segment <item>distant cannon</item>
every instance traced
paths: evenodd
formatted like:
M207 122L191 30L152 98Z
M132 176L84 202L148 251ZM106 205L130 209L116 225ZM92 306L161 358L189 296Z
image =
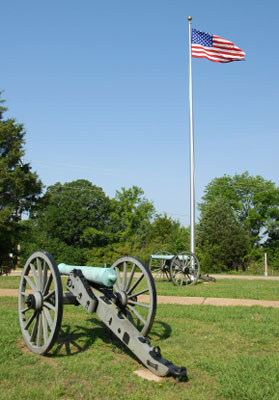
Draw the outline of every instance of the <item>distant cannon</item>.
M181 252L175 255L167 251L161 250L150 256L149 262L148 266L155 280L165 280L172 281L174 285L178 286L191 285L196 284L200 276L200 264L197 256L193 253L187 251Z
M135 257L127 256L120 258L109 268L104 268L80 266L71 266L64 264L57 264L50 254L44 251L38 251L30 256L23 269L19 286L18 305L19 322L24 341L32 352L43 355L50 351L56 340L62 323L63 305L82 305L90 313L96 313L103 322L136 356L150 371L159 376L172 376L178 379L186 377L186 367L177 367L171 362L163 358L159 347L151 345L149 340L146 336L150 330L155 317L157 300L156 291L152 274L142 261ZM61 274L68 274L67 292L63 293L62 287ZM144 295L144 301L140 298Z

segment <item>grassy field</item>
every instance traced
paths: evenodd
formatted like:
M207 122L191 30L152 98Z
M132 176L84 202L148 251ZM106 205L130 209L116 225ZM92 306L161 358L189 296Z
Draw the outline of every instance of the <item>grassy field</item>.
M197 285L184 287L176 287L170 282L162 281L164 282L156 282L157 295L174 296L206 297L251 299L262 300L279 300L279 281L230 279L218 279L213 283L207 283L200 281ZM0 288L11 288L18 289L20 277L1 276L0 279ZM64 288L66 287L66 278L63 278Z
M43 400L61 399L65 400L84 399L141 399L238 400L279 400L279 355L278 351L279 337L279 310L259 307L230 307L158 305L157 316L150 335L152 344L161 346L163 356L180 366L187 366L189 382L177 382L171 378L166 378L160 383L145 381L132 373L141 367L136 359L120 344L112 340L107 330L94 314L90 315L79 307L65 306L62 329L58 342L47 357L38 356L28 352L21 337L17 317L17 299L8 297L0 299L0 330L0 399Z
M165 281L156 283L157 293L159 295L174 296L206 297L246 299L267 300L279 300L279 281L256 280L240 279L217 279L216 282L208 282L199 281L196 285L184 287L179 287L175 286L170 282Z

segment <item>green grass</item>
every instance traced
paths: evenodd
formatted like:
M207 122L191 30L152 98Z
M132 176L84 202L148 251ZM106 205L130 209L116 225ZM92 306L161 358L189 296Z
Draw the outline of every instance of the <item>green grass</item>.
M170 282L164 281L160 282L156 282L157 295L174 296L207 297L226 298L252 299L273 300L279 300L279 281L256 280L240 279L217 279L216 282L208 282L199 281L196 285L184 287L179 287L175 286Z
M196 285L184 287L177 287L172 284L172 282L156 282L157 295L174 296L206 297L251 299L274 300L279 300L279 281L232 279L218 279L213 283L208 283L201 281ZM18 289L20 277L2 276L0 279L0 288L6 289L11 288ZM63 277L63 281L64 289L66 289L66 284L67 278Z
M230 400L279 400L279 355L278 351L279 337L279 309L252 307L230 307L159 305L156 319L150 335L152 344L161 346L163 356L180 366L185 365L188 370L189 382L178 382L171 378L165 378L161 383L149 382L141 379L132 373L141 366L119 342L112 342L107 330L94 314L90 315L79 307L65 306L61 336L48 357L37 356L27 351L22 339L17 320L17 298L0 298L0 350L0 399L10 400L93 399L136 399Z
M18 289L20 281L20 276L0 276L0 289ZM64 290L66 290L66 287L67 277L62 277L62 281Z
M18 289L20 280L20 277L14 276L0 276L0 288L3 289Z

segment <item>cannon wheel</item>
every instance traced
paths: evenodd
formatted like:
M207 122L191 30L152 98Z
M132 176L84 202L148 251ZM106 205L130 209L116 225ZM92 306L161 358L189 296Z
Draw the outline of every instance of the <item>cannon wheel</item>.
M136 257L128 256L124 256L113 263L111 267L115 269L117 273L117 281L113 287L113 291L117 298L117 304L123 309L124 313L127 317L139 331L143 336L147 335L151 328L155 317L157 302L155 284L151 273L144 263Z
M198 259L195 254L187 251L183 251L185 252L178 253L172 260L170 267L170 274L172 282L177 286L192 285L196 283L200 276L200 264Z
M170 271L170 267L168 263L167 265L167 260L161 259L163 260L153 259L151 255L148 266L153 276L154 280L159 281L161 281L165 280L169 281L171 280ZM157 251L154 255L170 255L171 253L167 251L163 250L159 250L161 251Z
M61 326L63 310L63 295L61 279L56 263L49 253L42 251L38 251L31 255L27 261L23 269L19 286L18 305L19 322L24 341L28 347L33 353L40 354L46 354L52 347L55 342Z

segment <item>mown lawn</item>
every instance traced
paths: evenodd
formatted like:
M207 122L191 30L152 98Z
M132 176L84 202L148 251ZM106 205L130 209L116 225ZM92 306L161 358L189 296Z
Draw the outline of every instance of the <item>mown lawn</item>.
M108 331L95 315L88 315L81 307L65 306L62 329L58 342L47 357L38 356L28 352L22 340L17 319L17 298L0 298L0 399L38 399L42 400L63 399L138 399L241 400L279 400L279 309L252 307L230 307L159 305L156 319L150 335L152 344L161 346L163 356L180 366L185 365L188 370L189 382L177 382L171 378L166 378L160 383L145 381L138 377L133 372L141 366L122 345L111 339Z
M157 295L174 296L206 297L229 298L273 300L279 300L279 281L256 280L240 279L217 279L216 282L212 282L208 283L200 280L199 283L193 286L181 287L174 286L172 282L163 281L161 282L156 282ZM0 288L11 288L18 289L20 277L4 276L0 276ZM66 282L67 278L63 277L64 287L66 290Z
M236 279L217 279L216 282L209 282L199 281L196 285L184 287L175 286L170 282L164 281L160 282L156 282L157 293L158 295L177 296L204 297L251 299L260 300L279 300L279 281Z

